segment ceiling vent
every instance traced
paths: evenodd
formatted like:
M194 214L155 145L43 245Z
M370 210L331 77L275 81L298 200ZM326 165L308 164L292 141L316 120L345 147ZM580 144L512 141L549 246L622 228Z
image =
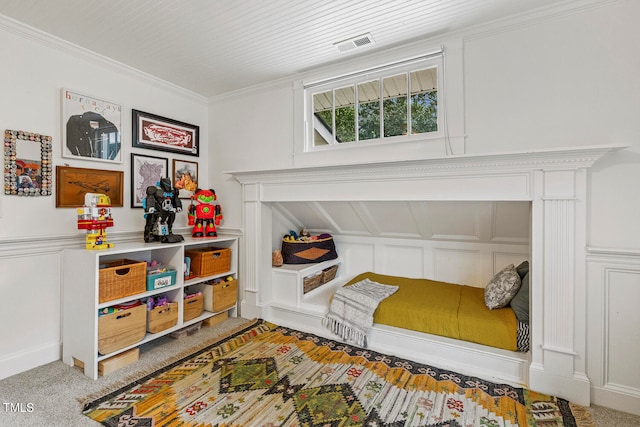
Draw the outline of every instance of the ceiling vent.
M346 52L357 48L361 48L374 43L374 41L370 33L365 33L367 34L360 35L334 44L340 52Z

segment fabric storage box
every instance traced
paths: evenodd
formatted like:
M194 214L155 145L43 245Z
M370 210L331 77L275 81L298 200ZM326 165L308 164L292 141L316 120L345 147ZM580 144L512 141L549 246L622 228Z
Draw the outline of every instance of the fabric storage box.
M101 354L108 354L138 342L142 340L146 333L146 327L147 309L146 305L142 304L131 308L122 310L106 315L100 316L98 320L98 352Z
M298 264L317 263L335 259L338 257L334 242L333 237L330 237L321 239L305 241L293 240L282 240L281 249L284 264Z
M238 288L238 282L237 278L232 280L221 280L217 282L209 282L203 289L205 308L209 311L216 312L228 309L234 306L237 302Z
M151 333L157 333L177 325L178 315L178 303L169 303L165 305L153 308L147 312L147 331Z
M185 255L190 258L191 273L196 276L203 277L230 272L231 264L231 250L228 248L220 248L210 247L199 249L186 251Z
M146 277L146 290L153 290L169 286L175 285L177 272L175 269L167 269L166 271L153 274L148 274Z
M202 294L183 299L184 300L183 321L185 322L193 319L201 315L203 311L204 307L204 298Z
M146 291L146 263L138 261L125 259L108 262L100 265L99 274L99 303L110 301L129 296L144 292Z

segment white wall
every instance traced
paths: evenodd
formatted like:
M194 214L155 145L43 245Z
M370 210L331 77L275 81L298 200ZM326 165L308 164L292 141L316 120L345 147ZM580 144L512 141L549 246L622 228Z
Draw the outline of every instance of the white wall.
M632 1L622 1L610 5L545 21L502 33L491 33L468 40L465 44L465 91L467 135L467 149L470 153L551 147L608 144L629 144L631 148L609 156L593 167L591 177L589 245L600 247L638 248L640 239L640 223L637 219L640 208L640 201L634 183L640 181L640 121L636 117L640 107L640 56L636 54L640 39L637 18L640 14L640 3Z
M640 36L636 20L640 13L640 3L634 0L602 1L603 6L527 22L525 18L440 39L423 41L323 69L309 75L207 100L130 70L20 28L10 22L0 21L0 84L3 96L0 106L0 127L48 134L54 136L54 166L66 163L84 168L103 165L60 158L60 88L65 87L120 103L124 107L123 165L104 164L105 169L125 170L125 208L115 208L113 235L142 231L142 211L128 209L131 141L131 107L200 125L202 143L200 185L215 188L225 216L224 227L243 228L240 186L222 171L283 168L294 166L295 144L301 144L299 82L305 78L352 70L421 53L443 43L447 45L448 92L454 102L448 106L454 137L466 133L466 153L478 153L611 143L629 144L630 148L607 156L590 171L587 241L593 252L606 253L607 264L617 265L622 258L636 269L640 255L640 199L635 188L640 176L640 122L636 117L640 108L640 57L636 54ZM1 311L0 322L15 325L0 332L0 377L59 358L60 334L60 247L78 237L73 209L55 209L55 197L30 199L0 194L0 291L12 309ZM636 313L633 300L622 298L624 292L637 291L636 273L603 278L595 264L589 264L589 310L598 310L603 323L622 324ZM630 347L611 345L602 359L603 343L618 343L620 339L589 320L589 375L609 372L613 365L640 351L639 328L630 328ZM594 394L613 406L618 395L640 400L639 378L615 376L615 385L608 388L604 373ZM383 153L372 149L363 154L318 159L318 163L379 160ZM394 156L412 158L421 155L419 150L399 148ZM163 152L135 150L150 155L164 156ZM606 307L602 290L609 292ZM186 224L186 218L180 217L178 226ZM424 151L428 157L440 150Z
M484 153L605 144L622 144L630 147L606 156L591 169L588 178L587 246L591 253L603 252L615 260L632 257L635 267L640 257L640 204L636 183L640 181L640 121L636 117L640 109L640 57L636 54L640 41L640 29L636 22L640 12L640 3L632 0L605 2L573 12L502 23L447 37L454 47L456 36L462 40L462 61L448 62L448 84L464 89L451 113L457 124L463 114L466 153ZM234 214L228 220L241 227L240 186L219 171L283 168L297 165L292 159L296 144L301 145L297 112L301 103L298 87L307 76L300 76L290 82L242 91L211 100L210 116L212 149L211 177L227 196L225 210ZM627 275L619 286L612 284L617 278L592 277L598 269L588 264L588 310L598 309L599 322L625 324L621 319L637 319L635 302L625 298L621 292L638 289L637 274ZM640 331L632 321L627 330L630 339L624 341L609 335L608 329L589 330L589 375L596 377L616 366L627 366L630 355L640 353ZM620 383L608 387L605 379L593 378L593 399L629 412L631 406L620 402L640 402L640 381L636 376L616 377ZM354 61L345 60L343 65L316 71L313 78L321 74L334 75L336 70L347 72L367 67L372 61L389 62L403 55L418 54L444 40L428 40ZM349 162L353 157L337 156L317 156L317 165ZM359 161L379 160L373 149L360 154ZM398 147L396 156L417 157L416 151ZM611 342L627 344L607 347L607 358L602 358L603 344ZM605 306L602 290L610 292ZM610 311L611 300L616 302L616 312ZM601 324L590 318L587 327Z
M173 157L204 162L208 155L207 99L175 87L33 31L0 17L0 129L23 130L53 136L53 166L68 164L78 167L124 171L124 207L113 209L115 226L107 230L107 236L134 236L144 229L143 210L130 208L130 194L131 112L132 108L199 125L203 143L200 158L175 155L152 150L136 149L138 153L169 159L169 169ZM0 194L0 292L6 307L0 313L0 322L5 326L0 332L0 378L60 358L61 286L61 249L68 244L77 245L84 241L83 231L77 230L76 213L73 208L55 209L55 196L33 198ZM122 135L123 164L118 164L61 158L61 87L121 104L124 112ZM208 169L205 162L199 172L203 181L208 181ZM187 226L186 214L181 214L175 227Z
M99 57L51 40L40 41L27 38L9 23L0 21L0 80L3 94L0 106L0 126L4 129L24 130L53 136L53 166L68 164L77 167L121 170L125 171L124 208L114 208L114 232L140 230L144 227L142 210L130 210L130 154L133 150L131 146L131 109L133 108L201 126L201 141L207 141L208 136L206 99L113 63L99 60ZM61 87L120 104L123 109L123 127L121 131L123 163L118 164L62 158L61 137ZM28 198L2 195L2 223L7 225L0 227L0 238L19 238L72 234L78 234L74 209L55 209L55 197ZM174 155L154 150L136 149L138 153L168 158L171 169L171 158L198 160L194 157ZM205 142L200 158L207 159L208 148ZM203 166L201 174L206 182L208 170ZM186 214L178 223L186 225Z

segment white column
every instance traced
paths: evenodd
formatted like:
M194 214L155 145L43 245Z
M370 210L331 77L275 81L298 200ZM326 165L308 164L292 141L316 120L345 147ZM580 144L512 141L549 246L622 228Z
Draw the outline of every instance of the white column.
M243 197L243 210L245 235L242 241L243 248L242 249L243 258L242 269L243 294L241 300L241 315L246 318L258 317L262 317L260 308L258 307L260 278L261 274L259 266L260 253L262 205L260 199L260 185L256 183L248 183L242 185Z
M533 228L532 232L534 252L532 283L533 328L535 332L532 350L532 362L530 370L530 387L534 390L564 397L580 404L588 405L590 400L590 383L585 373L585 267L586 199L586 171L582 169L544 171L537 181L542 185L533 202Z

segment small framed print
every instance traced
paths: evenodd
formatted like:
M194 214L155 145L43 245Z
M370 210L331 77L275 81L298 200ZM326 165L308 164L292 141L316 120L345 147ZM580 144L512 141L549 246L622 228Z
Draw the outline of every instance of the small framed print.
M86 193L94 193L109 195L112 207L123 207L123 172L121 171L80 168L61 166L56 166L56 207L71 208L77 208L84 205L84 197Z
M121 137L122 123L122 107L113 102L86 95L67 89L62 89L62 157L86 160L118 163L122 163Z
M161 178L169 176L168 169L168 159L159 157L149 156L131 153L131 168L132 172L131 185L131 208L143 208L143 201L146 197L146 189L150 186L157 186Z
M198 187L198 163L195 162L173 159L173 186L179 189L179 198L186 199L191 198Z
M195 156L199 156L199 126L190 124L148 113L136 110L132 110L132 124L133 136L132 134L133 147L145 148L149 149L176 153Z

